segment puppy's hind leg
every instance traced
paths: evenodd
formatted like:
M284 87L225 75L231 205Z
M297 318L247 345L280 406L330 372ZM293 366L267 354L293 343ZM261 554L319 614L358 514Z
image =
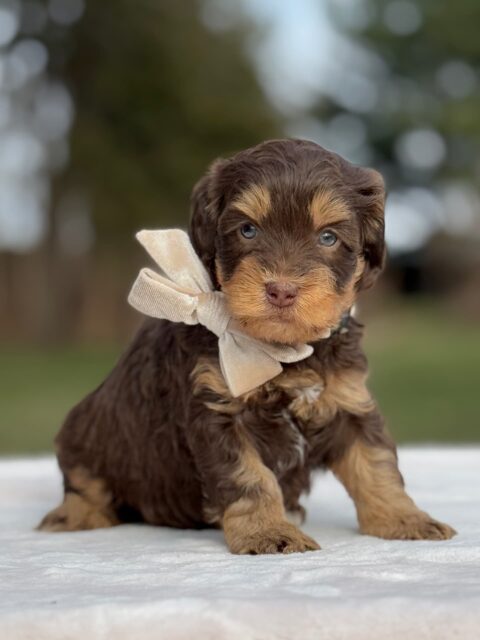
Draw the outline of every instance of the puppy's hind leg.
M59 532L85 530L99 528L105 528L117 525L120 523L112 506L112 494L106 489L104 481L92 477L86 469L79 467L65 473L65 493L63 503L46 515L37 527L39 531Z

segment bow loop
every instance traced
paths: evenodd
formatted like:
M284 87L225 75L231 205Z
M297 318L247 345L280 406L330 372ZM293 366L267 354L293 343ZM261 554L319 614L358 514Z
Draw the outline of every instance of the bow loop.
M175 229L157 231L143 230L136 234L137 239L169 279L181 288L192 293L209 292L213 289L209 275L203 264L195 252L187 234L183 231Z
M280 362L296 362L309 356L314 351L310 345L285 345L262 342L246 335L229 314L223 293L214 289L206 269L192 247L188 236L184 231L172 229L151 231L145 230L138 233L137 238L160 268L161 274L146 267L141 270L131 289L128 300L134 308L149 316L192 325L200 323L219 338L219 359L221 370L232 396L241 395L263 384L283 371Z

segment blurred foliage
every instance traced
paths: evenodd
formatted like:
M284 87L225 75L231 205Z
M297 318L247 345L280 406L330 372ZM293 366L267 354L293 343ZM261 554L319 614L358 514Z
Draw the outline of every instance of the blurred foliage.
M480 21L480 2L476 0L402 0L387 2L383 0L364 0L363 4L369 18L356 25L345 16L340 3L330 2L335 23L350 41L372 54L371 69L365 73L378 94L373 108L365 111L347 108L334 99L324 99L315 112L322 119L350 111L364 123L368 145L372 153L371 163L380 168L387 177L391 187L420 184L429 186L445 178L466 178L478 183L479 174L480 128L480 85L479 81L480 47L478 28ZM403 165L399 162L396 146L402 133L419 128L433 129L442 136L446 145L446 153L441 163L430 169L421 170ZM414 20L418 14L419 26L410 30L402 25L402 20ZM386 14L393 9L398 13L397 24L388 24ZM357 61L358 71L362 70L361 55Z
M156 2L151 0L88 0L85 14L71 34L71 55L62 71L73 92L77 114L72 134L70 163L60 185L62 190L77 185L86 190L93 208L92 214L98 241L104 244L131 238L133 230L141 226L161 226L186 223L191 188L214 158L254 144L279 133L279 124L259 85L252 65L244 49L245 36L252 31L253 25L240 22L227 31L211 31L200 18L202 3L189 0Z

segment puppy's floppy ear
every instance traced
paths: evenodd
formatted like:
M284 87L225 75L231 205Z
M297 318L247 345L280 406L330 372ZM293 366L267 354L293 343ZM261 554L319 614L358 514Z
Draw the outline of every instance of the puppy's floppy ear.
M194 186L191 197L189 233L193 246L209 273L215 286L218 285L215 272L215 252L216 230L219 217L223 207L223 197L220 182L220 171L226 161L217 158L210 166L206 174Z
M373 285L384 266L386 252L385 248L384 231L385 183L381 174L372 169L353 167L351 186L353 190L354 206L360 218L363 249L363 257L365 261L365 268L358 284L359 289L367 289Z

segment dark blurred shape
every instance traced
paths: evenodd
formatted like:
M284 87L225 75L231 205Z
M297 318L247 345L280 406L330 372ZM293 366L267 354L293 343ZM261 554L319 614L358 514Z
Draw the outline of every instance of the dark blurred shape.
M240 27L221 32L208 30L199 17L201 4L197 2L161 2L118 0L103 0L88 3L86 13L73 32L72 43L73 53L64 71L74 91L77 116L72 138L71 160L64 182L68 184L86 183L92 203L92 214L100 243L109 243L116 237L130 242L132 232L138 225L185 224L188 199L193 184L214 158L253 144L277 132L272 111L259 87L254 70L244 51L243 31Z
M403 295L412 296L421 294L443 298L462 310L462 314L475 319L480 318L480 238L460 238L443 233L436 233L422 250L408 253L404 252L390 257L388 270L383 280L390 280Z

